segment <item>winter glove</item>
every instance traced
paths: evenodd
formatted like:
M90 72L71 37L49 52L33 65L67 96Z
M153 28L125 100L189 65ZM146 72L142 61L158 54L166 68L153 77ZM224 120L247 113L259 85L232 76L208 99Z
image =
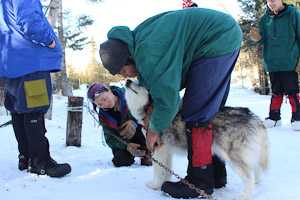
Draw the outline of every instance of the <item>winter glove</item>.
M138 157L143 157L145 155L145 151L139 150L140 152L137 151L140 146L140 144L134 143L130 143L127 147L127 149L133 156Z
M250 32L250 36L253 41L255 42L259 42L261 40L261 36L258 29L254 27L253 27Z
M298 62L295 69L295 72L300 72L300 57L298 57Z
M125 122L125 123L120 127L124 129L120 132L121 137L123 137L123 139L130 139L135 135L137 126L138 126L133 120L129 120Z

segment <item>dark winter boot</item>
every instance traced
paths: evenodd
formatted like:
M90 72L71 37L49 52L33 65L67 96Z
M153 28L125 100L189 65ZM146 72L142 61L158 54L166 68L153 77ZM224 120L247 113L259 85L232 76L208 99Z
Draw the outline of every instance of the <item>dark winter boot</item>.
M19 162L18 166L19 170L22 170L20 171L27 169L28 168L29 158L27 156L23 155L19 155Z
M67 163L63 164L59 164L54 160L50 157L45 161L39 161L38 159L34 158L35 159L30 159L29 167L28 168L28 172L35 173L39 175L48 175L51 177L61 177L71 172L71 166L68 164Z
M218 156L214 155L212 158L213 169L214 175L214 188L220 188L225 187L225 186L227 183L227 175L225 166L225 162L222 161Z
M27 172L35 173L41 175L48 175L52 177L61 177L71 172L71 168L69 164L58 164L50 157L49 148L49 144L48 140L45 136L46 131L45 127L44 116L44 112L36 112L34 113L28 113L24 114L24 124L28 143L29 147L30 159L28 168Z
M293 130L298 131L300 131L300 107L299 98L300 100L299 94L289 94L288 96L290 104L292 108L292 113L291 124L293 128Z
M45 136L46 131L45 127L44 118L44 113L40 112L37 112L33 113L28 113L24 114L24 124L27 140L28 142L30 158L36 158L40 161L46 161L50 155L49 150L49 144L48 140Z
M147 158L146 156L145 156L141 158L141 165L144 166L152 166L152 160ZM146 152L146 155L151 155L151 151L148 149L147 148L145 145L142 145L140 148L140 150L142 150Z
M16 138L18 143L19 157L19 164L18 166L19 170L23 170L27 169L28 165L29 155L28 148L28 144L25 130L24 123L24 114L22 114L12 113L12 123L15 135Z
M185 178L188 182L193 184L198 188L204 191L207 195L211 195L213 192L213 181L211 177L213 176L213 171L212 164L209 165L200 167L194 167L193 170L193 174L191 175L186 176ZM199 198L204 197L195 190L190 188L189 186L181 182L175 182L165 181L161 187L161 190L165 193L169 195L174 198L181 198L185 199L192 198Z
M214 183L214 179L212 163L211 146L212 142L212 132L210 123L194 123L186 122L187 130L186 134L187 136L188 150L188 159L189 161L187 173L188 174L185 179L190 183L194 184L198 188L204 191L207 195L211 195L213 192ZM202 196L197 191L192 189L187 185L186 185L181 182L176 182L176 183L168 181L162 184L161 190L165 193L169 195L174 198L185 198L183 199L192 198L198 198ZM207 163L206 165L203 163Z

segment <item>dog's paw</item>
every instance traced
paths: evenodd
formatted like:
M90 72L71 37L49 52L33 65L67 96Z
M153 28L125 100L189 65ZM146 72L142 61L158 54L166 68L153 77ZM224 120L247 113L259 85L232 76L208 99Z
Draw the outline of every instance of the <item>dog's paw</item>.
M156 184L152 181L150 181L146 183L147 187L148 187L154 190L160 190L161 188L161 184Z

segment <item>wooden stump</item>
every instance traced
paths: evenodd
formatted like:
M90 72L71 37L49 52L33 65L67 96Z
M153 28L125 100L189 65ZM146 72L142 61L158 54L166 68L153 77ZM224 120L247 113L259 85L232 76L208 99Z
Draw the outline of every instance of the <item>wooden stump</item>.
M82 130L83 102L84 98L83 97L79 97L69 96L68 99L68 110L67 129L67 134L66 145L69 146L75 146L80 147L81 145L81 134Z

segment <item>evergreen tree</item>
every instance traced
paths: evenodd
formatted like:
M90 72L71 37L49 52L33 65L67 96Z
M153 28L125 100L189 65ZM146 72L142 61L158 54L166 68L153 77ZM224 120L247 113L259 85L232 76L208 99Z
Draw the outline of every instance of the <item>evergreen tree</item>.
M249 35L251 28L258 27L259 21L265 12L267 8L267 0L237 0L240 4L243 11L243 16L240 18L239 23L243 33L243 43L241 51L241 54L247 54L247 56L241 56L240 63L243 68L252 68L255 66L257 66L259 70L259 85L257 86L255 81L252 82L254 89L263 94L268 94L270 91L267 75L264 69L263 63L262 52L262 46L258 46L257 44L252 41Z

